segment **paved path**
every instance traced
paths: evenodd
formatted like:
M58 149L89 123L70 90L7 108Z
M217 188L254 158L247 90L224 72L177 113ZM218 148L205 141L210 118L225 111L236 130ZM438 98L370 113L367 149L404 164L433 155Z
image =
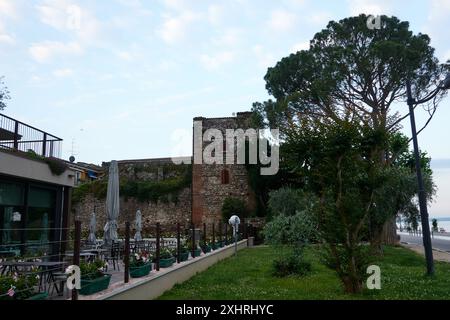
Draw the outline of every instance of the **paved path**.
M436 237L432 239L433 250L433 254L434 260L441 261L450 262L450 236L447 241L446 237ZM424 255L423 241L421 236L413 236L406 234L400 233L401 241L402 245L420 254Z
M439 236L439 237L432 238L432 241L433 249L437 249L443 251L450 252L450 238L449 236L447 241L447 237L443 237ZM406 234L400 233L401 241L410 244L423 246L423 241L421 236L413 236Z

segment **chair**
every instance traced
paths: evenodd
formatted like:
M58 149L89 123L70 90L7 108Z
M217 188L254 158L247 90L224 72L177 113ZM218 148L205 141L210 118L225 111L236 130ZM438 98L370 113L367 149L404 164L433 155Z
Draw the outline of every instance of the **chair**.
M120 243L118 242L113 242L105 255L105 260L109 265L109 261L112 261L114 270L116 270L116 261L117 263L117 268L119 272L120 270L119 262L120 258Z

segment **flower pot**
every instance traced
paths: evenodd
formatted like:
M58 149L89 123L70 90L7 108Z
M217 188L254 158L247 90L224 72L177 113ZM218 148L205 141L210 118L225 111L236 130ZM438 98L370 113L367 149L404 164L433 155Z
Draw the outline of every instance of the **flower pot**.
M42 293L38 293L32 296L25 300L44 300L48 297L48 293L46 292L40 292Z
M211 252L211 246L209 245L205 245L207 246L202 246L202 249L205 254Z
M183 262L188 260L189 256L189 252L187 251L185 252L181 252L180 255L180 262Z
M130 277L134 278L137 278L146 276L151 272L152 268L152 263L150 262L148 262L143 265L139 266L130 266L129 270L130 276Z
M212 247L213 250L217 250L221 248L222 248L222 246L220 242L217 242L213 244Z
M82 295L91 295L98 292L105 290L109 287L110 282L111 278L111 274L106 274L101 277L94 279L90 280L81 278L81 288L78 292Z
M194 257L199 257L201 254L201 248L200 250L199 248L195 250L194 253Z
M160 259L160 263L159 264L160 268L167 268L171 267L176 260L174 257L170 257L172 258L164 259Z

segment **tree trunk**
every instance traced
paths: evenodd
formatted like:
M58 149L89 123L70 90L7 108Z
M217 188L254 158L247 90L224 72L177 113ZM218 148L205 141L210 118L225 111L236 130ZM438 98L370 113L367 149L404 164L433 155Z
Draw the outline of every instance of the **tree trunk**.
M395 216L390 219L384 224L382 233L381 234L381 243L387 245L397 245L399 242L399 236L397 235L396 224Z

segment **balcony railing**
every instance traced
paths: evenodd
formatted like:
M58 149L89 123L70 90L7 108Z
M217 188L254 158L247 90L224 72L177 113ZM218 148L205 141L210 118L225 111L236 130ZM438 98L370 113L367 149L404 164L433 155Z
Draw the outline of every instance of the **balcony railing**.
M15 150L26 152L32 151L38 155L45 157L54 157L59 158L61 157L62 139L36 128L14 119L0 113L0 149Z

